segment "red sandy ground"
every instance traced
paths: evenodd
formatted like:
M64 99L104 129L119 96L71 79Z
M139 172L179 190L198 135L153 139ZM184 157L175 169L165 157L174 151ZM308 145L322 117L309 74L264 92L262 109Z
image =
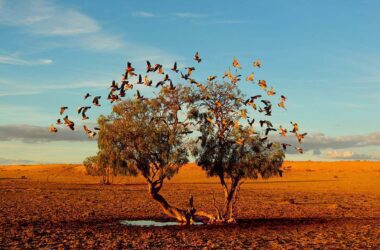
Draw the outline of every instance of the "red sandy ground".
M159 228L120 226L119 221L125 219L154 219L161 220L166 218L154 202L148 198L145 184L142 178L119 177L114 180L115 185L105 186L99 185L99 178L86 175L82 165L0 166L0 249L14 248L18 249L33 248L54 249L66 247L86 249L91 248L112 249L137 248L141 249L150 248L248 248L281 249L328 248L336 249L353 248L380 249L380 162L286 162L285 166L292 166L291 170L286 172L283 178L272 178L267 180L247 181L242 186L239 202L238 224L225 226L175 226ZM179 174L164 186L162 193L171 203L185 208L190 193L194 195L196 207L213 213L211 202L213 191L219 204L222 200L222 193L217 179L209 178L194 164L189 164L181 169ZM25 175L28 179L19 179Z

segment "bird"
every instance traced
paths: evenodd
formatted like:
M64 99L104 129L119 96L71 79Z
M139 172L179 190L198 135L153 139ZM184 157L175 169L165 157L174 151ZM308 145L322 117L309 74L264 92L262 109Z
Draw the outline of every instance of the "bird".
M130 74L128 75L132 76L136 75L134 72L135 69L133 68L131 63L129 62L127 62L126 75Z
M281 136L285 137L287 133L287 129L285 129L280 125L279 129L280 131Z
M138 76L138 82L137 80L136 84L143 84L142 77L140 73Z
M267 88L267 86L266 81L264 80L260 80L259 79L258 84L265 92Z
M171 69L173 71L177 73L180 71L177 69L177 63L176 61Z
M246 77L246 81L250 81L253 82L254 80L254 73L251 73L250 75Z
M244 141L244 139L242 138L238 138L236 141L237 144L242 145Z
M90 138L94 138L95 137L97 133L90 130L90 128L89 130L85 124L83 127L85 131L85 132L88 136Z
M286 110L285 103L286 102L282 101L277 104L278 106L279 107L280 107Z
M65 110L69 108L65 106L61 106L63 107L60 107L60 115L62 115L65 111Z
M265 135L267 136L268 135L270 131L277 131L277 130L271 127L267 127L265 130Z
M290 122L293 126L293 131L292 129L291 133L297 133L297 132L299 129L298 123L294 122L295 123L291 122Z
M273 145L273 143L268 143L266 146L267 149L270 149Z
M287 98L283 95L280 96L282 102L285 102Z
M161 80L163 81L159 81L156 85L155 87L157 88L158 87L161 85L162 87L165 83L165 81Z
M146 73L153 72L154 70L154 69L151 65L151 64L148 60L146 61L147 65L147 69Z
M270 121L266 120L260 120L259 122L261 127L263 127L263 126L265 123L267 127L273 127L273 125Z
M232 78L232 74L230 68L229 69L229 70L225 72L224 73L223 77L221 78L225 78L226 77L230 79Z
M149 78L147 74L144 79L144 84L147 86L151 86L152 84L152 80L149 80Z
M247 119L249 125L252 127L255 121L255 119L252 119L250 122L249 119Z
M218 77L216 76L208 76L207 80L210 81L212 81L216 79Z
M112 90L118 90L119 89L118 84L114 81L116 80L113 80L110 87Z
M184 68L187 69L187 75L190 76L195 69L194 67L188 67Z
M259 58L258 60L253 62L253 67L261 68L261 62Z
M247 114L245 109L242 109L241 112L241 116L244 120L245 119L247 118Z
M136 95L135 93L135 98L138 100L143 100L144 98L140 93L138 89Z
M248 99L242 104L247 105L248 105L252 107L256 110L257 108L256 104L254 103L255 102L250 99Z
M260 101L266 105L264 106L270 106L271 104L272 103L268 100L262 100Z
M199 57L199 53L197 51L194 56L194 60L198 62L199 63L200 63L202 59Z
M299 153L303 154L303 149L299 147L295 147L295 148Z
M295 134L299 143L301 143L301 142L307 134L307 133L300 134L296 133Z
M66 125L67 126L72 130L74 130L74 125L75 125L73 121L69 120L67 115L63 118L64 120L64 122Z
M99 98L100 100L101 96L95 96L92 102L95 106L101 106L99 103Z
M58 132L57 128L54 127L52 123L49 128L49 132L53 133L57 133Z
M175 90L176 88L173 84L172 80L170 78L169 80L170 84L169 89L171 90Z
M77 111L79 113L77 114L84 113L89 109L92 107L91 106L81 106L83 107L78 107Z
M254 100L262 97L262 95L254 95L256 96L251 96L251 100L253 100L254 102Z
M84 99L86 99L91 96L89 93L86 93L85 97L84 95Z
M234 58L232 63L233 67L240 69L242 68L239 63L237 59L238 58Z
M61 119L57 119L56 122L57 125L63 124L62 123Z
M291 144L283 143L281 143L281 145L284 151L285 150L286 150L288 146L291 146Z
M273 87L270 87L270 90L267 91L267 95L269 96L273 96L277 93L275 92Z

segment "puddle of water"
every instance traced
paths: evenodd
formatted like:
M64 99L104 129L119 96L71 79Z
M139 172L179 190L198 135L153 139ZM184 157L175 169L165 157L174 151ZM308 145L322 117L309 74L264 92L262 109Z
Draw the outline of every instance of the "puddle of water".
M171 222L173 221L163 222L151 220L124 220L119 222L121 223L121 224L129 226L137 226L146 227L150 227L154 226L155 227L172 226L176 226L181 225L177 222ZM193 226L194 225L203 225L203 223L201 222L194 222Z

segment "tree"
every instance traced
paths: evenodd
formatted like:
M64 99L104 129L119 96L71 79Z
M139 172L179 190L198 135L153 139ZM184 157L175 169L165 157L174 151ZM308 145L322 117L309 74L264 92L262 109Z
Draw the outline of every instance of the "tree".
M148 192L151 198L158 202L166 215L177 220L182 223L188 224L192 223L195 212L192 203L192 197L189 201L189 209L181 209L171 205L160 193L165 181L171 179L174 175L178 173L179 168L188 162L188 152L186 142L186 135L192 132L189 128L191 125L186 115L180 114L184 105L191 102L191 92L189 87L177 86L175 89L163 88L157 97L141 100L127 100L120 102L114 106L112 114L108 117L99 121L100 130L98 142L100 159L105 161L109 164L124 165L130 173L140 173L145 179L148 186ZM204 216L206 214L198 213L198 215Z
M264 131L265 137L260 137L254 128L254 118L248 120L250 113L248 109L251 105L251 110L257 110L257 106L255 100L261 98L261 94L245 99L238 87L238 83L240 75L233 75L229 70L224 76L230 81L225 81L221 83L215 81L209 81L203 85L198 83L198 101L192 106L195 113L193 117L199 125L200 136L194 143L192 152L196 159L196 163L206 171L209 176L218 176L224 192L224 205L221 211L218 209L218 221L226 221L231 222L235 221L233 212L237 194L244 179L256 179L260 176L264 178L268 178L274 175L282 174L281 166L285 156L284 152L279 143L270 142L267 136L270 131L275 131L269 121L265 120L260 121L262 127L265 123L267 127ZM265 107L259 109L260 113L265 112L266 116L271 116L271 105L269 100L264 100Z

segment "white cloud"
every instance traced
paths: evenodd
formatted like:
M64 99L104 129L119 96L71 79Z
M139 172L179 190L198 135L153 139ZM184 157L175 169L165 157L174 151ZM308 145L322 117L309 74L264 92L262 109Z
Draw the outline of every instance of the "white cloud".
M135 12L134 11L133 16L144 17L149 17L147 18L151 17L155 17L156 15L150 12L141 11L139 12Z
M329 151L326 153L326 157L330 159L337 159L356 160L366 159L365 160L375 159L372 155L366 154L361 154L350 151L342 151L332 150L334 151Z
M174 13L175 16L183 18L203 18L208 16L205 14L196 13L186 12L181 12L177 13Z
M22 59L14 56L4 55L0 55L0 64L20 65L32 66L35 65L43 65L52 64L53 62L54 61L50 59L46 59L28 60Z

